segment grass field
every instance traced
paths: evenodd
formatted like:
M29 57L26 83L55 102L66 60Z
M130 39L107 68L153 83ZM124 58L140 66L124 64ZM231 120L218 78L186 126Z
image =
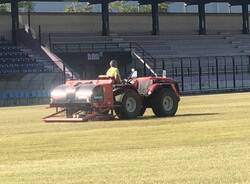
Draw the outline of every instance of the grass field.
M208 183L215 184L220 183L231 184L250 183L250 93L239 93L237 94L228 94L182 97L176 117L168 118L154 118L150 109L144 118L130 121L93 122L77 124L46 124L41 121L42 117L51 113L53 109L47 109L43 106L36 106L0 108L0 184L71 184L75 183L110 184L129 183L133 184L146 183L157 183L184 184Z

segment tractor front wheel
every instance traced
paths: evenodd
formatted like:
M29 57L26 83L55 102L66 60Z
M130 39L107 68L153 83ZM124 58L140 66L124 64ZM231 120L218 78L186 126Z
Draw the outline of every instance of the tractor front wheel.
M115 97L116 104L119 105L117 108L115 108L116 115L121 119L131 119L136 118L140 114L142 106L142 100L140 96L136 91L132 90L125 90L125 92Z
M177 98L175 94L172 90L168 89L164 88L166 89L162 89L153 96L151 104L152 104L152 109L155 115L159 117L174 116L178 108L178 102Z
M138 116L143 116L147 108L146 104L143 104L143 105Z

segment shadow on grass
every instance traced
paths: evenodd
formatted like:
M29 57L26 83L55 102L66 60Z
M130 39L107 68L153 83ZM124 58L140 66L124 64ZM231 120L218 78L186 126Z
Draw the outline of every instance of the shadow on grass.
M189 117L192 116L190 117L195 116L206 116L217 115L220 113L196 113L192 114L177 114L176 117Z
M142 120L154 119L165 118L169 118L184 117L189 117L202 116L206 116L219 115L219 113L194 113L192 114L178 114L174 116L166 117L157 117L153 115L140 117L139 117L135 119Z

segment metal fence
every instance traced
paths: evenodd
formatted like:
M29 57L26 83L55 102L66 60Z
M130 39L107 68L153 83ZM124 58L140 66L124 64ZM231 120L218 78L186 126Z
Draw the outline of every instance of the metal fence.
M185 93L202 92L210 92L232 90L246 90L250 89L250 56L241 55L243 56L221 56L199 57L171 58L160 59L161 66L158 65L158 71L166 70L167 76L171 77L179 82L181 92Z

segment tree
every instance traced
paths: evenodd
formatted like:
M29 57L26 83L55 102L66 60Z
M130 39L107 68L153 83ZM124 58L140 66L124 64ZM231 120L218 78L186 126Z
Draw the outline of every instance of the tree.
M151 5L140 5L139 8L139 12L142 13L150 13L151 11Z
M126 13L124 12L129 13L138 12L138 6L130 4L130 3L122 1L116 1L118 2L113 2L109 4L109 11L112 12L119 12Z
M22 10L26 12L29 11L34 11L34 6L32 2L28 1L22 1L24 2L19 2L19 4L18 5L20 9L24 9Z
M141 5L125 1L116 1L109 4L109 11L111 12L130 13L139 13L137 12L146 13L150 13L151 11L151 5ZM93 10L93 6L88 4L89 3L74 2L69 5L65 7L65 12L75 13L78 12L92 12ZM168 3L164 2L159 4L159 12L167 12L168 7Z
M168 11L169 3L165 2L161 3L159 5L159 12L163 12L163 13Z
M10 5L8 4L0 4L0 12L10 12Z
M25 1L23 2L19 2L18 7L19 5L19 9L25 12L29 11L27 10L33 11L34 9L33 3L29 1ZM0 4L0 12L10 12L11 10L11 6L8 2L7 4Z
M114 2L110 3L109 8L110 12L114 12L129 13L135 13L139 12L144 13L150 13L151 11L151 5L145 5L133 4L128 2L120 1L116 1L118 2ZM159 4L159 12L167 12L168 7L168 3L164 2Z
M90 4L86 3L75 2L71 3L72 4L66 6L64 11L70 13L85 12L92 12L93 8Z

